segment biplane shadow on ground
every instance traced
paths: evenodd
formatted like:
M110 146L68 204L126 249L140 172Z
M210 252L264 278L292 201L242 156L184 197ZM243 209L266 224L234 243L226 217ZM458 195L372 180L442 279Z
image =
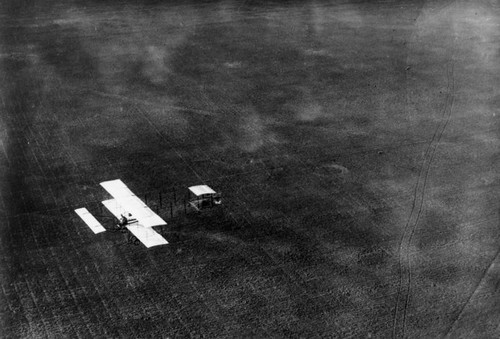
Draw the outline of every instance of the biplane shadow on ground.
M214 191L213 189L206 185L198 185L196 186L192 186L188 188L190 193L189 200L189 206L198 212L209 210L213 208L221 206L222 202L221 194Z

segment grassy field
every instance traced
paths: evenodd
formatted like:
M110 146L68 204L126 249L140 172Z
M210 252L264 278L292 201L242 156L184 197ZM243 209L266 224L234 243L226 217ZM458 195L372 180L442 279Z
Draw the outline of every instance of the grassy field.
M500 8L495 1L359 1L254 2L218 1L190 2L73 0L69 2L49 1L7 1L0 5L0 284L0 335L4 337L197 337L216 338L255 337L421 338L425 337L474 338L500 337L500 225L499 221L500 181L500 64L499 60ZM99 203L108 197L98 182L119 178L169 222L158 229L171 244L148 249L127 243L126 235L116 231L94 235L72 210L86 206L108 228L115 222ZM182 205L187 186L205 183L224 194L224 209L214 215L185 215Z

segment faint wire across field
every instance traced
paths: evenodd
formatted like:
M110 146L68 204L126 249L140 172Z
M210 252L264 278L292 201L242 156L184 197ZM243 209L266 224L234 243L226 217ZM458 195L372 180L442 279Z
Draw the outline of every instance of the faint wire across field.
M394 308L392 338L405 337L407 314L410 302L412 278L411 255L410 248L412 239L417 228L424 205L427 182L433 159L445 130L451 118L455 97L454 60L451 60L446 69L447 83L447 94L445 103L442 114L443 119L438 124L430 141L423 157L421 166L414 192L414 196L410 214L404 228L399 247L399 278L397 291L396 304ZM402 309L402 318L400 321L400 302L402 298L404 299ZM398 335L398 326L401 327L401 335ZM404 257L406 268L403 265L403 257ZM402 295L402 289L406 289Z

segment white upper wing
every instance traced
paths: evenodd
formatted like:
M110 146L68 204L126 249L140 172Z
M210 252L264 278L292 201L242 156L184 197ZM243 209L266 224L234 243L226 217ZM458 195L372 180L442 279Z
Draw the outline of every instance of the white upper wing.
M117 180L108 181L100 183L101 186L112 195L122 210L120 214L127 216L128 213L132 214L132 217L137 219L142 226L149 227L161 225L165 225L167 223L155 213L136 196L121 180L117 179ZM120 218L119 214L116 218Z

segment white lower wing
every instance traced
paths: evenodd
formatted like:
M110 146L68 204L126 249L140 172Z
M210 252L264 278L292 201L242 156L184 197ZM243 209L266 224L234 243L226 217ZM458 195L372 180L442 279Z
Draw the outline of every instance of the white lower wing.
M75 210L75 211L80 217L95 234L97 234L105 231L106 230L86 208L80 208Z
M167 223L148 207L138 198L135 196L127 198L120 199L114 198L122 207L127 213L131 213L134 218L138 219L141 224L146 227L149 227L161 225L165 225Z
M154 246L168 244L168 242L159 234L150 227L145 227L140 221L136 224L129 225L125 227L140 241L148 248ZM118 219L120 219L122 214L124 215L129 212L123 208L115 199L111 199L102 202L105 207Z
M168 243L163 237L151 228L144 227L139 224L134 224L125 227L140 241L148 248L154 246L163 245Z

